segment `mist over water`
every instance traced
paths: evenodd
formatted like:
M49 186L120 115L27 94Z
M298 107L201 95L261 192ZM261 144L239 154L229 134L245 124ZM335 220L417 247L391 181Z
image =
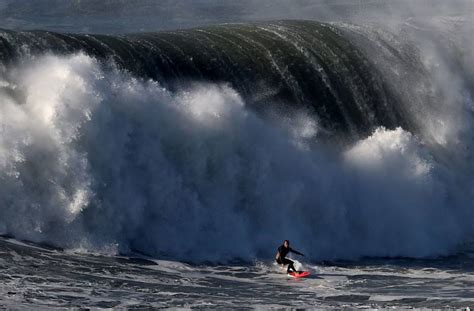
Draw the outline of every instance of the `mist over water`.
M448 17L461 15L472 20L473 4L471 0L420 0L416 1L406 0L305 0L301 1L285 0L242 0L237 2L228 0L217 1L209 0L121 0L107 1L85 0L52 0L32 1L0 0L0 19L4 28L25 30L40 29L63 32L100 33L118 33L151 32L161 30L170 30L214 24L285 19L302 19L332 22L348 22L359 24L374 22L387 26L398 27L410 18L423 21L429 20L434 16Z

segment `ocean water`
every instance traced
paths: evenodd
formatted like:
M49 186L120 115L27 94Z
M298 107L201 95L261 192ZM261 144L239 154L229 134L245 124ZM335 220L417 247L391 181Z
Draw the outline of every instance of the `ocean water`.
M218 5L212 1L161 3L137 1L132 9L127 1L101 3L91 1L0 2L0 13L5 25L0 34L0 234L1 304L8 308L30 309L79 307L120 308L166 307L195 308L464 308L473 306L474 168L472 164L474 72L471 1L404 3L395 6L383 1L343 2L336 5L317 0L293 5L282 0L276 10L265 1ZM296 257L298 269L311 271L311 277L294 281L273 260L277 247L286 238L306 257Z
M472 260L472 253L430 260L398 259L367 259L356 262L297 263L297 267L311 271L312 275L308 278L297 280L287 276L279 266L268 260L256 260L252 263L236 262L224 264L198 264L131 256L109 256L67 251L2 238L0 264L2 284L0 301L3 307L16 309L87 308L123 308L132 309L155 308L264 308L429 308L464 308L472 306L474 278Z

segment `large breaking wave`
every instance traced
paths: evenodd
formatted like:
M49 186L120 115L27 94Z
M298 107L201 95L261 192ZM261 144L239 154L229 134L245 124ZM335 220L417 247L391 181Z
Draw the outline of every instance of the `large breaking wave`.
M121 37L65 35L41 32L3 32L0 120L0 232L20 238L66 247L108 252L137 252L186 260L216 260L245 259L273 255L275 244L288 237L313 259L352 258L363 256L432 256L450 254L473 236L472 215L471 115L472 105L469 69L459 73L447 65L452 64L433 52L425 59L425 50L409 49L411 43L399 41L385 33L349 25L330 26L311 22L282 22L231 26ZM438 73L441 67L451 83L446 86Z

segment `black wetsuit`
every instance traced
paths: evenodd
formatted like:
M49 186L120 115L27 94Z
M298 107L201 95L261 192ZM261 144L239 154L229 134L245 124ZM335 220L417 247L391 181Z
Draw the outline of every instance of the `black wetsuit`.
M296 270L294 266L294 262L293 261L286 258L285 258L288 253L291 252L295 253L296 254L303 255L303 254L295 250L294 250L290 247L287 248L283 245L281 245L278 249L278 251L280 255L276 260L278 264L288 265L287 271L289 274L290 270L290 269L296 272Z

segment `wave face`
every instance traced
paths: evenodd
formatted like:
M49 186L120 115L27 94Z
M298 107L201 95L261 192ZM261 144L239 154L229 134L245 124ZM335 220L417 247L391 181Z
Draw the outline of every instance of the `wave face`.
M49 51L62 54L83 51L93 57L103 60L111 59L122 68L136 75L153 79L170 89L175 89L181 85L192 82L227 83L243 97L247 105L259 111L303 109L318 117L321 126L334 133L347 133L366 136L378 126L393 128L398 126L409 127L409 123L392 91L383 77L363 53L334 27L327 24L305 21L285 21L274 23L218 26L207 28L122 36L77 35L40 32L4 33L3 38L2 58L6 60L15 59L26 53L40 54Z
M473 236L472 203L471 126L472 103L469 65L458 71L465 58L450 58L454 53L436 48L419 48L386 32L351 25L285 21L259 24L218 26L200 29L122 36L75 35L44 32L2 32L0 104L0 232L20 238L64 247L104 252L141 252L149 255L194 261L221 261L273 255L275 244L287 237L312 259L355 258L362 256L401 256L420 257L450 254Z

